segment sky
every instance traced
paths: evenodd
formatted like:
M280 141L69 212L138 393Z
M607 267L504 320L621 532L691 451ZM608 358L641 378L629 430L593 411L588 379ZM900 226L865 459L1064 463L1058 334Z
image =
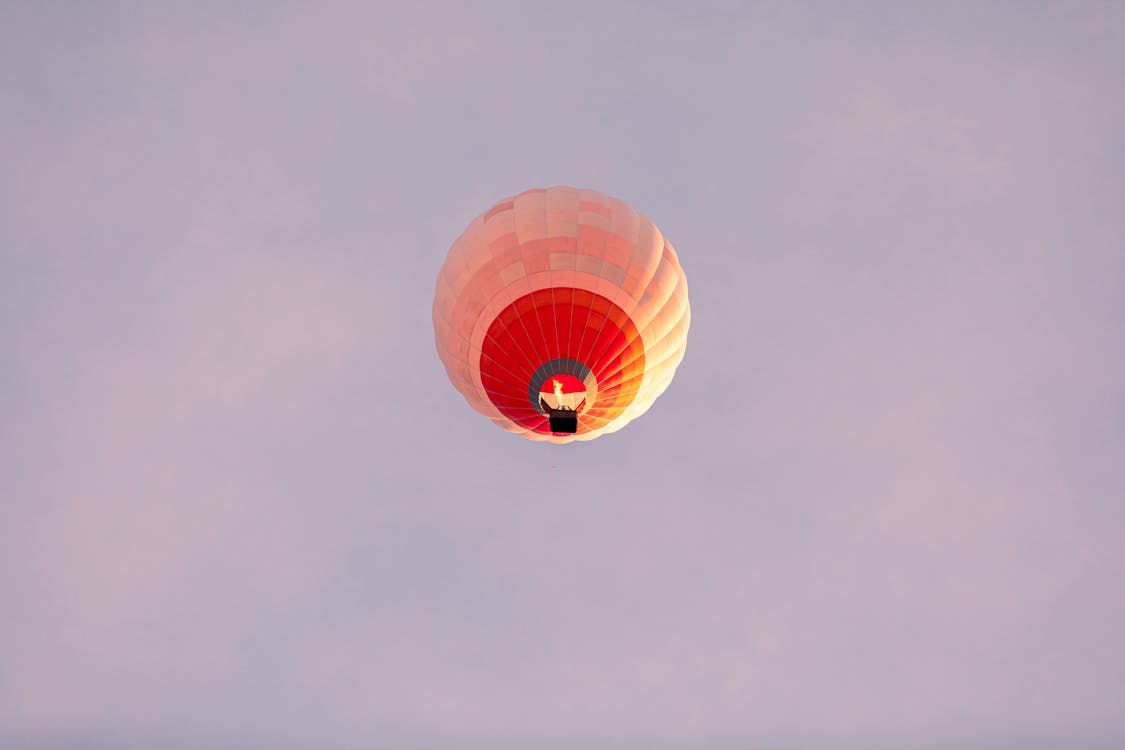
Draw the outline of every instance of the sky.
M26 748L401 748L409 750L843 748L1115 748L1125 746L1125 145L1125 5L1111 2L4 3L0 44L0 746ZM552 447L503 432L469 408L447 380L434 349L430 307L444 253L473 217L508 195L558 184L592 188L625 200L654 221L675 246L689 282L693 320L685 358L672 385L643 418L593 442Z

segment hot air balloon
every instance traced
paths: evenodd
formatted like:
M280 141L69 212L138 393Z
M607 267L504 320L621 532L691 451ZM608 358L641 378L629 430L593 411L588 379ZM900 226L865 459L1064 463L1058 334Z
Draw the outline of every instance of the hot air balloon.
M433 309L436 348L451 381L472 407L504 429L531 439L559 443L592 439L619 429L645 412L668 386L684 354L690 318L686 278L674 250L652 222L621 201L587 189L554 187L530 190L499 202L474 220L453 244L438 276Z

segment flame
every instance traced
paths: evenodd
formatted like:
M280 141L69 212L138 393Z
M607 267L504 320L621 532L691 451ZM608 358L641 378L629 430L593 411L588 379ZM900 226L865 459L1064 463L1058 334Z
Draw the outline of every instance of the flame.
M556 379L553 379L553 383L554 393L556 399L561 399L563 395L562 389L563 387L562 383Z

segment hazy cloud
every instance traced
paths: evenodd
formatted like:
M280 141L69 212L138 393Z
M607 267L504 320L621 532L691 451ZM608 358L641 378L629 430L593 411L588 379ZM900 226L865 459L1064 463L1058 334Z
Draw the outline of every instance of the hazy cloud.
M1122 314L1125 76L1122 11L1111 3L1068 6L733 5L436 3L412 6L14 6L0 35L0 343L0 406L0 744L28 747L746 747L1117 747L1125 737L1122 452L1125 447L1125 318ZM687 356L674 384L645 417L598 442L551 448L499 432L460 401L433 352L429 302L446 248L474 215L502 196L549 184L580 184L623 197L652 218L675 244L688 274L694 314Z

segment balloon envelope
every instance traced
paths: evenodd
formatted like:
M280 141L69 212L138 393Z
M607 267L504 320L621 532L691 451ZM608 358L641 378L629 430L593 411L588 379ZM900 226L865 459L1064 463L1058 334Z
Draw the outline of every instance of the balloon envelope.
M617 430L647 410L669 384L685 350L690 318L686 279L675 252L654 224L623 202L591 190L555 187L528 191L498 203L474 220L453 244L438 277L433 308L436 348L451 381L472 406L503 428L531 439L560 442L591 439Z

